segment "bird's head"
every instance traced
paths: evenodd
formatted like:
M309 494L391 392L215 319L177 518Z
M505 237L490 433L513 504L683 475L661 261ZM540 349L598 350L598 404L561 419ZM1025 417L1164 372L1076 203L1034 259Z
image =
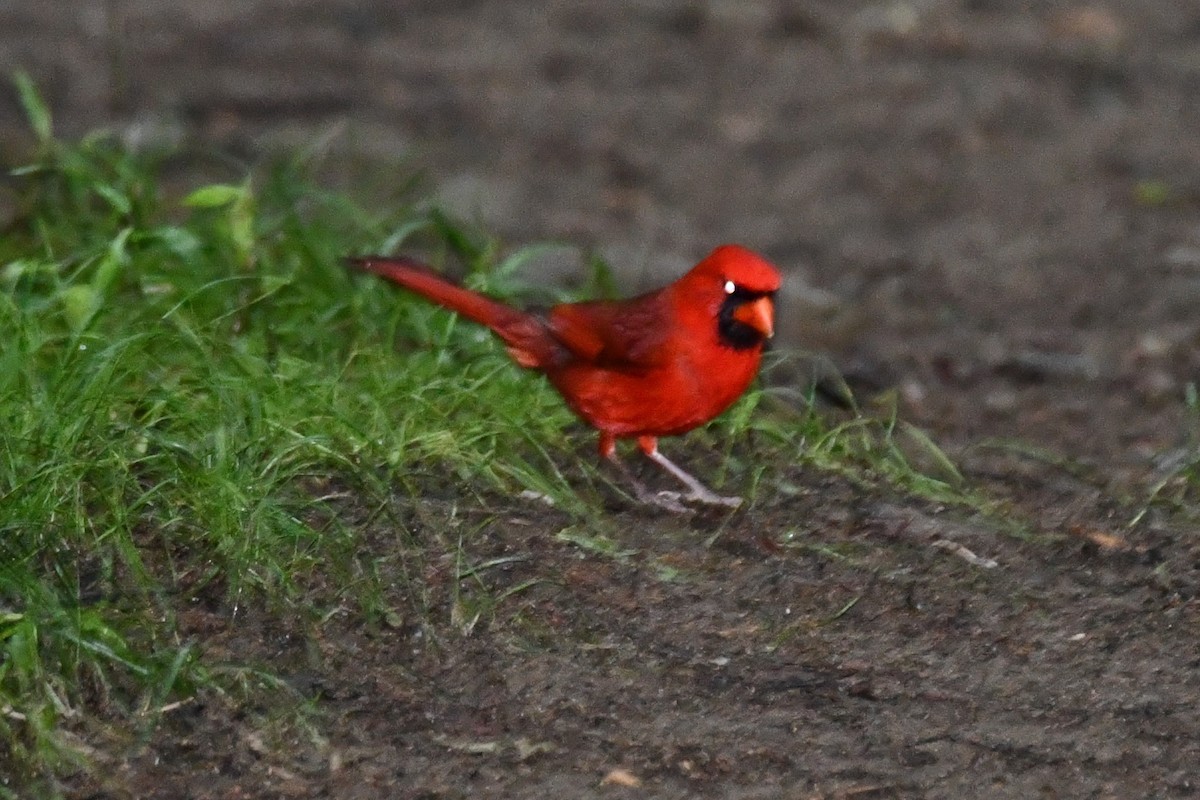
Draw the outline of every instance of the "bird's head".
M756 253L738 245L727 244L718 247L687 274L679 283L687 285L687 294L699 300L708 315L716 317L718 339L721 343L734 349L757 349L774 333L774 296L781 283L781 276L774 266Z

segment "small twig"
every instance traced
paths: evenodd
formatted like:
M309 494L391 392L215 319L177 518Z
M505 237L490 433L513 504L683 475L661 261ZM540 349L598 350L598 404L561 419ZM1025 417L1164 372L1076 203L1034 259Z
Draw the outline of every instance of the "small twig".
M179 709L194 702L195 698L193 697L188 697L181 700L172 702L164 705L159 708L159 713L162 714L168 713Z
M945 550L953 554L958 556L971 564L986 569L992 569L999 566L998 562L992 559L979 556L969 549L959 543L946 539L937 539L931 543L934 547Z

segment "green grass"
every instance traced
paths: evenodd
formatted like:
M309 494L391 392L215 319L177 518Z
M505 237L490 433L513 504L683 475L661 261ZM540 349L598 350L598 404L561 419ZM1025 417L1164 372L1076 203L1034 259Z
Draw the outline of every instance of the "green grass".
M40 142L27 164L11 170L6 190L13 210L0 244L0 642L0 774L23 776L74 766L66 731L89 713L139 723L195 682L209 680L191 645L176 638L175 615L191 598L212 593L235 605L346 607L367 615L393 612L360 552L359 532L341 523L326 495L351 492L363 506L382 506L393 493L414 494L434 480L479 490L534 488L558 497L566 508L580 503L550 465L551 449L562 447L568 414L540 381L513 368L489 337L375 281L350 275L340 263L344 254L405 245L459 256L476 268L493 266L492 245L453 225L434 210L399 200L395 211L375 214L311 184L300 165L284 164L229 184L205 185L178 197L164 197L153 157L130 155L102 134L72 145L51 138L48 115L26 84L22 92ZM504 270L474 276L500 284Z
M814 400L814 389L799 397L794 389L754 389L728 412L722 422L726 427L724 463L755 473L755 484L766 479L768 492L773 481L777 490L783 466L790 464L840 475L863 487L885 486L929 501L986 511L991 502L971 487L952 460L923 430L900 419L894 401L882 417L864 414L855 409L850 416L837 422L820 410ZM748 439L754 442L754 451L739 459L739 443ZM768 359L790 359L804 355L784 352L769 354Z
M459 532L443 531L419 542L397 505L430 494L487 507L489 492L531 489L552 497L565 517L560 541L619 545L595 530L602 477L575 455L592 442L541 379L514 368L489 334L341 266L344 254L412 248L467 264L470 284L504 296L519 290L527 249L501 260L497 244L409 196L396 197L390 211L370 211L313 183L303 163L285 163L168 196L158 172L162 157L127 152L103 133L72 144L54 139L49 115L27 80L17 84L38 143L25 164L9 170L3 205L13 208L0 240L0 713L1 797L52 775L88 766L76 742L110 726L146 732L164 705L246 671L205 660L202 645L179 636L178 615L200 599L318 620L343 608L365 621L422 618L433 606L420 561L445 557L455 564L449 623L466 635L506 597L487 595L483 575L501 561L470 563ZM897 421L856 419L830 429L815 413L763 413L766 392L752 392L730 415L692 440L725 447L722 461L738 480L769 494L772 474L794 462L948 501L967 502L957 471L925 436ZM363 545L368 530L392 530L395 553ZM935 469L917 470L903 444L906 438ZM597 264L590 289L607 285L603 266ZM755 442L748 458L736 444Z
M1200 518L1200 395L1195 382L1189 382L1184 389L1184 439L1180 446L1159 456L1156 473L1144 501L1128 523L1132 529L1153 509L1163 509L1174 516L1194 522Z

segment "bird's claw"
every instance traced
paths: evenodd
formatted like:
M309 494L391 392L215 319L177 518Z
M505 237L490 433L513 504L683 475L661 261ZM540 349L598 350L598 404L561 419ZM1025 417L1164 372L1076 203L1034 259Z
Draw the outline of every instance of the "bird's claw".
M709 492L705 493L695 492L684 493L676 491L663 490L653 493L648 493L639 498L642 502L660 507L666 510L676 513L689 513L696 510L687 503L720 506L732 509L739 507L743 502L742 498L734 496L722 496Z
M711 493L703 497L692 497L695 501L713 505L723 506L731 509L735 509L741 506L743 502L743 498L736 496L722 496Z
M674 513L689 513L691 510L681 502L683 496L681 492L665 491L647 492L638 497L644 503L650 505L654 505Z
M646 450L647 456L661 466L688 487L688 492L664 490L653 492L640 482L616 456L614 451L607 454L609 461L619 469L634 489L638 501L646 505L653 505L675 513L692 513L695 509L686 504L701 504L735 509L742 505L742 498L735 496L721 496L709 489L695 478L672 463L655 448Z
M742 497L734 496L724 496L718 495L710 491L694 491L680 497L683 501L715 506L721 506L733 509L739 507L743 501Z

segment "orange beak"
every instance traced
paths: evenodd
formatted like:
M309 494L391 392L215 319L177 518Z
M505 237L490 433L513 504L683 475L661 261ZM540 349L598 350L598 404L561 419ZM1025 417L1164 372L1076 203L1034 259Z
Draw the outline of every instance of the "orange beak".
M771 297L762 297L757 300L740 305L734 309L732 317L739 322L748 326L761 333L765 337L770 339L773 335L773 322L774 312Z

